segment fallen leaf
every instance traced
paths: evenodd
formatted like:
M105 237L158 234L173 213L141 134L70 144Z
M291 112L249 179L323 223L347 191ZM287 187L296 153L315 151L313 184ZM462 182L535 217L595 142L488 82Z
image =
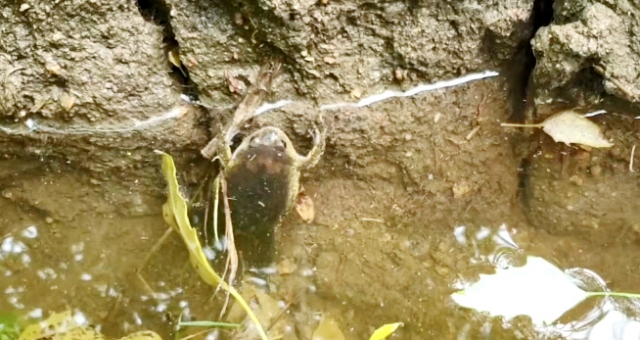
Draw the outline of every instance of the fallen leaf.
M572 111L565 111L565 112L555 115L547 119L543 123L543 131L550 135L556 142L562 142L566 144L579 144L597 148L607 148L613 146L603 135L599 126L583 116Z
M337 322L333 319L325 315L317 327L314 331L312 336L312 340L345 340L345 338L339 327Z
M14 340L19 338L21 331L21 327L20 322L17 315L13 313L2 312L0 315L0 340Z
M383 340L385 339L393 333L400 327L404 325L401 321L396 323L386 324L375 330L369 340Z
M540 124L517 124L503 123L502 126L513 127L523 127L540 128L557 142L562 142L568 145L573 144L577 144L584 146L598 148L607 148L613 146L603 135L599 126L584 116L573 111L569 110L552 116L548 118Z
M451 295L454 301L461 306L483 312L487 312L493 316L503 316L508 320L520 315L529 316L534 324L539 325L551 324L572 308L589 296L589 294L576 286L565 273L552 264L541 258L528 255L526 264L521 267L513 267L506 269L496 268L496 273L489 275L481 274L479 280L464 291L460 291Z
M45 320L27 327L24 330L20 335L19 340L34 340L52 336L56 334L69 331L80 326L73 318L71 311L67 311L60 313L53 313Z
M170 63L180 71L184 77L188 77L188 73L184 70L184 66L181 61L180 56L178 51L174 49L172 49L167 52L167 57Z
M315 218L315 209L313 201L310 197L304 194L300 194L296 203L295 208L296 211L303 221L307 223L312 223Z
M27 327L20 335L19 340L36 340L40 339L59 340L105 340L105 336L93 328L86 326L78 325L70 311L59 313L53 313L45 320ZM163 340L157 333L150 331L140 331L127 335L119 340Z

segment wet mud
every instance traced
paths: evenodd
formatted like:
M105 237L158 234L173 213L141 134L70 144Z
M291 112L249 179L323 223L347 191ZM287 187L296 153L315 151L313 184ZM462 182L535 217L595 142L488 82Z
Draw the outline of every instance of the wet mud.
M276 328L287 339L310 339L323 316L332 316L347 339L366 338L381 324L402 321L406 325L393 337L407 339L535 339L550 338L523 318L508 322L457 307L449 296L462 283L494 270L485 257L500 250L480 240L463 244L453 231L465 229L468 240L506 225L521 253L545 257L562 268L587 268L604 277L612 291L636 291L640 261L638 207L640 164L635 163L638 126L634 89L632 63L637 42L634 4L567 1L554 2L552 21L542 24L531 17L540 1L439 4L417 1L393 1L377 4L361 1L151 1L108 3L75 1L49 4L5 2L0 8L0 85L0 142L3 152L0 164L0 290L5 292L0 309L19 312L35 319L52 311L75 309L108 337L150 328L170 340L178 317L217 321L225 296L203 283L188 265L188 254L175 234L142 270L139 264L167 228L160 213L166 193L155 148L173 154L187 195L209 175L210 164L199 152L231 114L263 63L274 58L284 61L284 72L267 101L290 100L294 103L254 118L251 127L276 126L286 132L302 155L312 148L310 133L319 112L327 125L326 150L318 166L303 173L299 184L315 205L315 219L308 224L292 210L274 231L278 274L269 279L270 296L287 307ZM587 149L556 143L541 131L500 127L500 123L516 119L538 122L561 109L577 106L585 112L603 109L608 112L591 118L615 145L608 149ZM364 106L327 109L326 104L357 101L390 89L398 91L487 69L500 70L500 76ZM508 68L522 54L536 57L518 70ZM638 314L635 304L621 302L630 318Z

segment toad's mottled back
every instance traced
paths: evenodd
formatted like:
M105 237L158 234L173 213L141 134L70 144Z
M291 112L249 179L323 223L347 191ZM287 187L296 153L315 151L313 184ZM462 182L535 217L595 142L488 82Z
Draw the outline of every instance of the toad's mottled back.
M273 263L275 250L275 230L281 219L291 208L299 191L300 168L315 164L325 145L316 139L316 144L308 156L300 156L285 133L276 127L265 127L246 137L233 154L224 172L228 187L228 194L236 245L241 254L244 263L252 267L267 267ZM223 230L225 224L220 222L219 227Z

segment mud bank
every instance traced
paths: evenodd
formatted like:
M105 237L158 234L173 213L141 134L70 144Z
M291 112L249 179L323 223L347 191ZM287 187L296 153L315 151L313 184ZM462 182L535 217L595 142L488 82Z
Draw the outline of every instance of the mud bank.
M101 252L94 255L107 284L131 288L134 260L143 256L164 229L160 213L164 189L154 148L172 153L182 171L181 184L196 186L204 177L207 163L198 152L211 138L218 122L228 118L263 64L274 57L284 62L284 72L267 100L291 100L292 104L253 119L252 126L276 125L288 133L301 154L311 145L309 131L319 113L327 126L327 149L319 165L302 176L302 187L315 204L316 220L308 225L291 213L278 230L278 259L293 262L291 275L276 279L278 295L296 303L298 339L310 338L317 313L333 313L349 337L364 338L380 323L407 320L406 338L454 339L470 318L475 330L484 322L452 308L447 298L451 283L463 275L474 276L469 264L473 251L459 246L451 236L454 227L463 225L473 231L504 224L522 231L516 238L520 245L547 254L594 248L594 256L566 256L563 265L592 265L626 289L637 275L626 270L612 271L597 253L602 250L616 259L620 252L607 248L608 244L631 250L638 237L637 214L638 172L629 163L640 121L634 120L637 70L637 8L627 3L564 1L555 2L509 1L434 3L423 1L244 1L166 0L127 2L73 0L43 3L0 1L0 144L4 158L0 166L0 202L11 213L1 230L11 232L13 222L42 224L43 239L61 240L58 234L89 228L68 240L85 241ZM577 106L586 109L605 109L607 113L594 119L614 145L611 149L589 151L556 144L547 135L501 128L502 121L527 118L537 122L561 107ZM182 287L181 245L174 241L148 273L159 287L180 289L199 318L218 318L210 305L197 307L209 294ZM388 90L400 91L485 70L499 70L501 76L361 107L344 107L328 110L325 105L358 100ZM136 300L137 289L122 294L133 303L113 307L122 314L106 321L107 333L118 334L140 326L131 320L144 301ZM535 338L526 324L521 329L504 331L501 336ZM95 297L102 316L116 302ZM167 330L166 316L153 315L151 324ZM541 10L551 24L539 30ZM94 235L103 235L110 242L86 241ZM87 297L69 297L70 303L86 303ZM529 106L535 114L524 115L524 99ZM52 301L47 308L57 308L59 301Z

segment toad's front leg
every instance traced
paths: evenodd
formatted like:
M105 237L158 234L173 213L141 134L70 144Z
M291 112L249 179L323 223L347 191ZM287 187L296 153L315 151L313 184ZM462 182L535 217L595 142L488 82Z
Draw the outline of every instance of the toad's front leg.
M324 153L326 145L326 127L320 118L320 122L321 126L320 129L314 127L314 132L311 133L313 137L313 142L314 144L312 148L306 156L298 156L298 161L300 162L302 169L309 169L315 166L319 161Z

